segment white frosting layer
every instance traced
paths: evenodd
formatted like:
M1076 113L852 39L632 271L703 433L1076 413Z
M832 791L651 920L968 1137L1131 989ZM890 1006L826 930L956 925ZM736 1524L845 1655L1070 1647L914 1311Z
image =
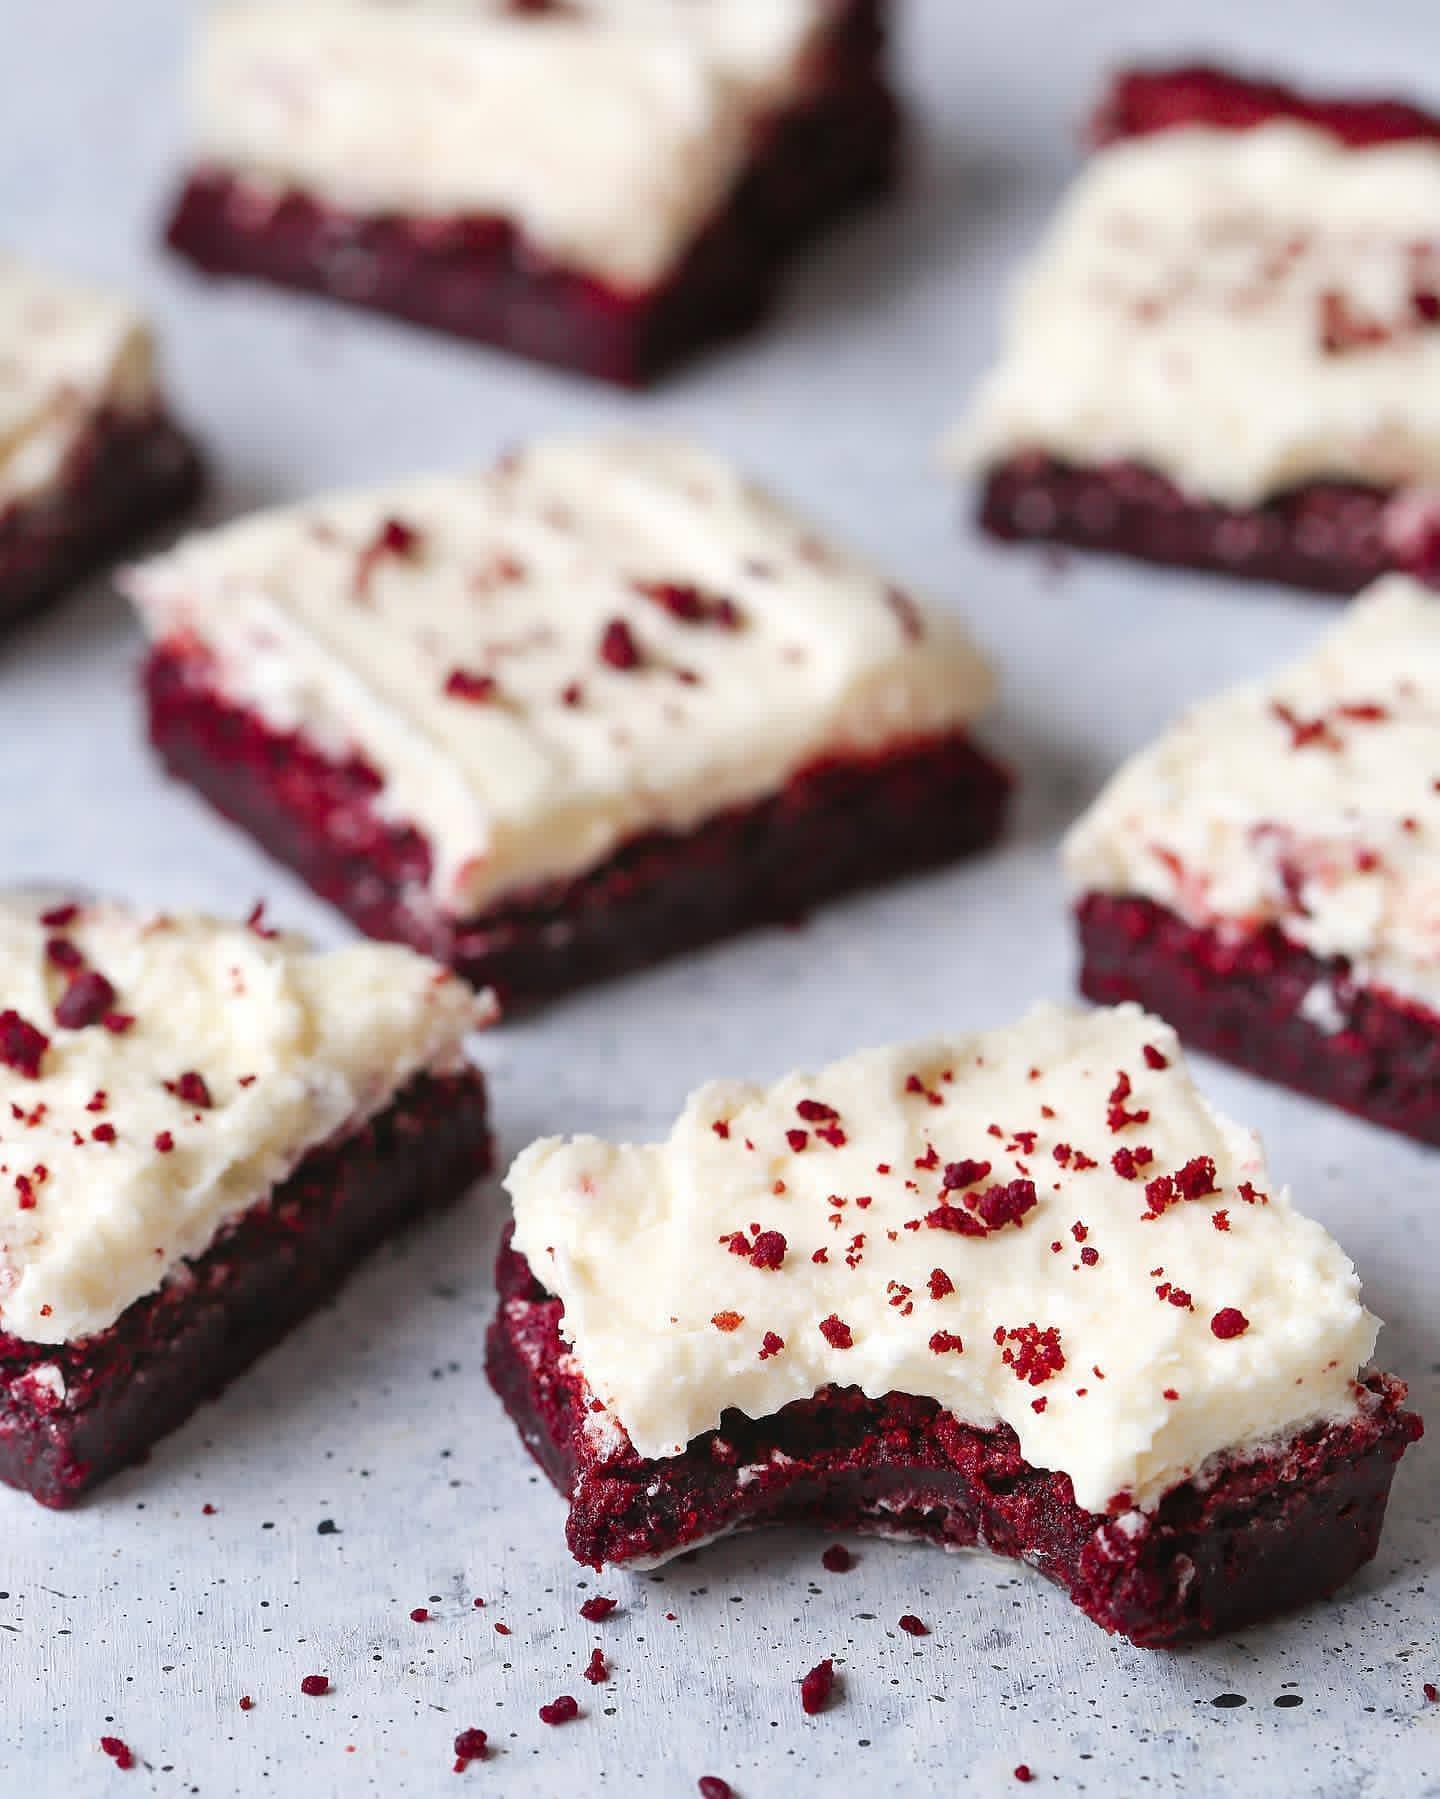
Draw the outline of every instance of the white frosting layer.
M103 408L136 413L153 404L155 396L154 357L150 334L142 317L121 299L33 269L0 255L0 508L43 492L60 478L68 458Z
M1314 478L1336 477L1394 486L1440 483L1440 145L1419 142L1350 150L1317 128L1276 122L1253 131L1173 130L1106 148L1091 159L1019 289L1000 363L984 384L953 449L957 464L974 470L1026 451L1042 451L1086 466L1124 458L1149 464L1195 495L1244 508Z
M1217 1453L1273 1440L1316 1418L1348 1414L1378 1326L1361 1305L1354 1268L1320 1226L1299 1215L1271 1182L1258 1139L1211 1112L1192 1084L1172 1031L1132 1006L1087 1015L1044 1006L1013 1028L858 1054L817 1076L795 1075L771 1088L719 1082L694 1094L665 1144L620 1147L591 1138L538 1142L510 1170L517 1246L565 1307L563 1328L586 1379L644 1456L673 1456L731 1407L760 1418L831 1383L932 1397L974 1427L1013 1426L1030 1463L1069 1474L1080 1505L1102 1511L1121 1492L1145 1508ZM925 1222L946 1201L1028 1178L1038 1202L1016 1222L974 1237ZM1146 1181L1210 1156L1216 1192L1171 1204L1149 1219ZM759 1229L785 1238L783 1265L759 1268L723 1240ZM947 1196L945 1165L969 1159L992 1167ZM1153 1154L1139 1179L1123 1179L1110 1160L1120 1148ZM1149 1116L1114 1128L1118 1071L1132 1082L1124 1110ZM1030 1325L1057 1351L1032 1368L1023 1351ZM1217 1336L1211 1320L1234 1307L1249 1324L1240 1335ZM848 1326L852 1346L839 1347L821 1330L826 1319ZM827 1126L806 1115L813 1100L839 1115Z
M1440 1008L1440 594L1395 575L1363 594L1308 655L1272 681L1245 686L1197 706L1160 740L1124 766L1066 840L1065 861L1074 890L1147 896L1195 924L1247 933L1276 922L1288 938L1321 956L1351 957L1357 978Z
M301 729L330 753L359 753L384 779L377 803L386 816L417 825L433 848L435 899L460 916L531 883L587 872L629 838L653 828L687 830L722 809L768 796L819 756L865 752L966 725L989 700L991 677L958 623L941 613L921 613L862 560L820 543L802 522L718 461L678 445L634 441L537 446L480 475L431 479L260 516L191 540L130 576L128 586L155 636L195 635L213 654L221 688L281 730ZM642 588L672 582L692 588L706 619L680 619ZM617 621L631 634L641 665L619 669L602 658L601 643ZM485 701L447 692L454 673L496 683ZM416 534L406 550L374 556L389 520ZM724 601L736 609L731 629L717 611Z
M50 1039L36 1079L10 1064L3 1053L10 1022L0 1022L0 1329L33 1342L62 1342L100 1331L211 1243L222 1226L266 1196L310 1150L376 1114L418 1072L459 1067L463 1036L484 1016L484 1004L445 970L405 949L366 945L321 955L298 941L194 916L147 917L110 904L86 907L72 924L48 929L32 904L0 903L0 1003ZM69 977L46 951L56 938L71 945L116 988L113 1010L134 1018L129 1029L59 1027L54 1014ZM201 1075L212 1104L206 1108L166 1088L188 1073Z
M205 21L192 71L190 110L198 154L205 162L283 189L299 188L347 211L417 216L498 215L520 223L528 240L556 259L625 285L648 286L666 274L719 207L746 163L756 122L804 84L808 58L831 11L825 0L591 0L564 13L517 15L500 0L415 0L399 5L370 0L246 0L216 8Z

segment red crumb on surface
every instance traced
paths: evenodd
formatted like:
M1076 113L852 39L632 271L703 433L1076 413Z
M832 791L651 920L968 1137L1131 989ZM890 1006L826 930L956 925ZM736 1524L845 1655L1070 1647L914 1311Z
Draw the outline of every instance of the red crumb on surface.
M715 1328L725 1333L733 1333L744 1323L744 1316L731 1310L726 1310L713 1314L711 1322Z
M823 1567L828 1571L834 1573L842 1573L850 1571L855 1566L855 1557L847 1547L841 1544L835 1544L825 1548L821 1558Z
M122 1770L131 1769L135 1764L135 1758L132 1750L122 1739L109 1735L100 1737L100 1749L114 1761L117 1767Z
M62 1029L77 1030L87 1028L101 1021L114 1004L116 993L110 981L97 970L85 970L74 977L54 1007L54 1020Z
M427 1607L421 1606L413 1608L408 1615L412 1622L421 1623L429 1621L431 1616Z
M511 1629L508 1625L501 1622L496 1622L493 1627L495 1632L504 1636L508 1636L512 1634Z
M606 625L600 639L599 654L602 661L612 668L624 672L635 670L642 664L642 654L634 635L626 621L620 618L614 618Z
M1242 1336L1249 1329L1249 1321L1238 1308L1226 1307L1216 1312L1211 1320L1210 1328L1217 1339L1228 1340Z
M930 1634L929 1627L919 1618L913 1614L903 1614L898 1621L898 1628L912 1637L926 1636Z
M772 1330L767 1330L764 1334L761 1347L758 1353L758 1359L763 1361L771 1358L785 1349L785 1340Z
M154 1137L154 1149L161 1154L168 1154L173 1152L175 1145L172 1133L168 1131L161 1131Z
M0 1010L0 1063L26 1078L38 1080L44 1055L49 1046L49 1039L32 1024L13 1009Z
M311 1674L304 1677L300 1684L301 1690L306 1696L315 1697L322 1696L328 1693L330 1689L330 1683L328 1677L322 1674Z
M575 1719L579 1714L579 1704L572 1695L562 1694L553 1701L540 1707L538 1714L541 1721L552 1726L564 1724Z
M751 1264L759 1269L777 1270L783 1265L787 1249L787 1241L783 1234L774 1230L761 1231L754 1241L749 1250Z
M728 1781L716 1776L701 1776L697 1782L700 1799L734 1799L733 1790Z
M932 1299L939 1300L954 1292L954 1282L945 1270L936 1267L931 1273L928 1279L928 1289Z
M1035 1778L1031 1769L1027 1764L1022 1763L1016 1766L1013 1772L1016 1780L1022 1783L1029 1783Z
M1003 1348L1002 1361L1013 1370L1017 1379L1036 1385L1042 1384L1066 1366L1058 1328L1051 1326L1043 1329L1032 1322L1010 1330L998 1325L993 1335L995 1343Z
M173 1083L167 1083L167 1087L182 1103L204 1109L212 1109L213 1101L207 1082L199 1072L192 1070L183 1072Z
M498 692L498 684L493 676L473 672L457 667L449 673L444 684L444 693L449 697L471 704L484 704L494 700Z
M835 1681L833 1659L826 1658L809 1671L800 1682L801 1705L807 1715L814 1715L826 1709L833 1692Z
M934 1354L961 1353L964 1347L961 1337L957 1334L944 1331L937 1331L929 1338L929 1348Z
M609 1666L602 1650L597 1646L592 1652L589 1663L583 1672L583 1677L592 1684L601 1684L609 1680Z
M579 1609L580 1615L589 1622L596 1623L604 1621L617 1609L618 1601L607 1596L594 1595L584 1600Z
M453 1742L453 1751L455 1758L455 1772L463 1772L468 1763L488 1759L487 1732L475 1727L470 1727L458 1733Z
M242 1695L239 1701L239 1708L243 1711L247 1712L254 1709L256 1703L252 1696L248 1695Z
M853 1347L853 1337L850 1327L833 1312L820 1322L819 1328L828 1343L836 1349L849 1349Z
M1422 1688L1425 1699L1431 1703L1440 1703L1440 1687L1431 1682L1425 1682Z

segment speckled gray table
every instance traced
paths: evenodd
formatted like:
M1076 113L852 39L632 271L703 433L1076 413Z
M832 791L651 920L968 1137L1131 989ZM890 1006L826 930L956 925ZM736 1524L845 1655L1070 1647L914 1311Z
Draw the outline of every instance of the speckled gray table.
M1027 1762L1041 1792L1344 1795L1440 1794L1440 1711L1420 1691L1440 1674L1436 1501L1440 1432L1403 1467L1381 1556L1338 1603L1238 1640L1161 1658L1103 1638L1038 1581L1003 1564L874 1543L844 1577L823 1572L818 1539L772 1538L718 1548L660 1575L600 1582L623 1606L598 1632L576 1615L588 1581L563 1550L561 1506L523 1457L480 1371L496 1192L375 1262L335 1307L81 1513L59 1517L0 1493L0 1794L458 1794L448 1748L459 1727L480 1725L500 1752L463 1780L504 1795L692 1794L700 1774L724 1774L740 1795L1004 1793ZM337 483L483 458L520 434L621 421L694 428L890 561L903 577L962 605L1005 666L1006 696L996 733L1025 776L1019 828L998 856L568 1004L485 1042L506 1155L545 1130L659 1130L692 1084L716 1072L769 1074L868 1042L1007 1016L1070 985L1071 951L1052 852L1058 832L1108 768L1189 698L1296 649L1327 616L1326 603L1101 565L1056 572L967 538L930 447L986 355L1004 277L1063 179L1068 131L1101 68L1121 54L1207 47L1360 83L1440 86L1427 61L1440 31L1425 0L1355 9L1308 0L1148 0L1017 0L1005 9L911 0L903 60L918 123L909 195L813 261L770 335L640 402L277 294L202 290L154 253L155 218L178 145L175 99L185 0L0 0L0 236L27 251L117 278L149 294L165 323L176 390L215 453L225 513ZM283 920L338 935L326 912L154 771L140 744L132 682L136 634L104 591L78 599L0 654L0 879L43 874L103 884L158 902L242 909L262 891ZM1204 1068L1218 1102L1265 1129L1278 1168L1356 1256L1386 1329L1382 1352L1440 1426L1440 1158L1214 1067ZM824 1654L841 1669L842 1702L815 1720L801 1716L795 1680ZM548 1730L536 1707L564 1690L581 1697L583 1719ZM120 1774L97 1750L107 1730L132 1744L142 1765ZM579 1679L597 1639L614 1663L607 1686ZM923 1640L896 1631L907 1610L933 1626ZM323 1700L298 1691L312 1670L334 1683Z

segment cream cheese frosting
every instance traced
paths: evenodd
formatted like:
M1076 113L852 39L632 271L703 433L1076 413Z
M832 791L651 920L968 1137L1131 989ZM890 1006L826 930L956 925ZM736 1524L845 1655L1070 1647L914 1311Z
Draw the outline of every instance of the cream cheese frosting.
M1245 685L1199 705L1120 770L1068 836L1063 856L1074 891L1142 895L1197 925L1243 935L1272 924L1318 957L1349 957L1355 978L1440 1010L1440 595L1406 577L1391 575L1360 596L1310 653L1272 680Z
M485 1004L445 970L406 949L368 945L319 954L296 939L193 915L143 915L110 903L50 909L9 899L0 910L0 1330L32 1342L59 1343L101 1331L211 1243L224 1224L267 1196L311 1150L378 1113L417 1074L461 1067L463 1038L486 1014ZM95 975L114 988L104 1003L68 1011L63 1001L73 982Z
M811 55L833 11L825 0L597 0L553 10L523 12L500 1L246 0L214 8L203 24L191 73L191 119L200 159L280 192L296 188L348 212L432 218L483 214L511 219L543 253L623 286L647 287L664 277L720 206L747 162L757 122L804 86Z
M1086 1014L1044 1005L1010 1028L861 1053L814 1075L796 1074L770 1087L723 1081L697 1091L664 1143L620 1146L589 1137L540 1141L509 1172L517 1247L564 1306L561 1330L591 1390L645 1457L673 1457L731 1407L760 1418L833 1384L931 1397L975 1428L1013 1427L1031 1464L1069 1475L1078 1504L1094 1511L1146 1508L1217 1455L1279 1440L1312 1421L1349 1415L1378 1326L1361 1304L1355 1270L1336 1244L1274 1185L1258 1138L1214 1113L1195 1089L1173 1031L1133 1006Z
M1440 484L1440 144L1413 142L1350 149L1317 127L1278 121L1243 133L1192 127L1119 143L1092 156L1016 294L1001 358L950 446L957 467L976 471L1019 454L1040 451L1084 466L1129 459L1157 469L1190 495L1245 508L1309 481L1338 477L1392 488Z
M864 754L965 727L990 699L991 676L959 623L939 610L922 609L861 559L821 541L807 525L721 462L683 445L646 441L552 443L514 454L486 473L427 479L268 513L195 538L131 574L126 585L155 637L203 643L222 692L282 731L298 730L334 756L360 755L382 779L375 803L385 817L417 826L431 846L433 901L460 917L531 885L588 872L628 840L651 829L688 830L725 808L766 798L818 758Z
M141 412L155 402L156 380L152 341L144 318L122 298L40 271L0 254L0 507L41 494L61 477L69 457L102 411Z

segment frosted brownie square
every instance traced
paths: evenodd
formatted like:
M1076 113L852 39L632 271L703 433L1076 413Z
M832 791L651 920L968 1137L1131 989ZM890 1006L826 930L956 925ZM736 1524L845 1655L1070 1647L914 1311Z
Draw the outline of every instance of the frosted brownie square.
M1440 158L1440 119L1400 103L1324 99L1202 68L1122 74L1102 103L1094 128L1096 148L1017 290L1000 357L952 444L956 466L983 479L982 526L999 538L1044 540L1348 594L1391 569L1440 577Z
M1085 992L1101 1001L1135 998L1169 1018L1189 1041L1228 1060L1429 1142L1440 1143L1440 598L1406 577L1392 575L1359 599L1311 652L1280 674L1202 703L1120 770L1066 842L1066 871L1077 902Z
M888 0L459 0L252 0L213 8L201 26L191 77L194 167L169 224L169 243L204 269L300 286L627 385L639 385L694 348L750 326L765 308L784 264L805 240L891 183L898 124L882 56Z
M1012 1028L874 1051L769 1086L720 1081L694 1094L665 1142L631 1146L585 1137L536 1143L512 1167L513 1237L500 1256L501 1307L489 1337L489 1374L532 1452L569 1500L568 1545L584 1564L644 1567L728 1532L787 1521L913 1537L1021 1558L1062 1587L1095 1622L1152 1648L1231 1629L1331 1592L1375 1553L1395 1464L1420 1431L1398 1380L1364 1372L1377 1335L1347 1257L1275 1184L1257 1138L1212 1112L1192 1083L1172 1030L1132 1006L1086 1015L1043 1006Z
M562 990L981 847L999 831L1009 779L971 739L971 724L990 698L991 676L958 622L925 607L714 459L681 445L638 442L559 442L512 454L486 473L429 479L270 513L194 538L127 581L155 643L147 673L151 734L165 761L370 934L410 942L513 1001Z
M418 1215L458 1198L490 1164L484 1082L465 1059L462 1040L487 1010L461 981L405 949L364 945L323 955L263 927L133 912L111 903L40 905L0 902L0 1479L58 1508L138 1458L327 1297L365 1253Z
M171 420L162 394L151 333L141 314L123 299L32 268L0 253L0 626L6 625L78 581L189 504L198 495L201 468L191 444Z

